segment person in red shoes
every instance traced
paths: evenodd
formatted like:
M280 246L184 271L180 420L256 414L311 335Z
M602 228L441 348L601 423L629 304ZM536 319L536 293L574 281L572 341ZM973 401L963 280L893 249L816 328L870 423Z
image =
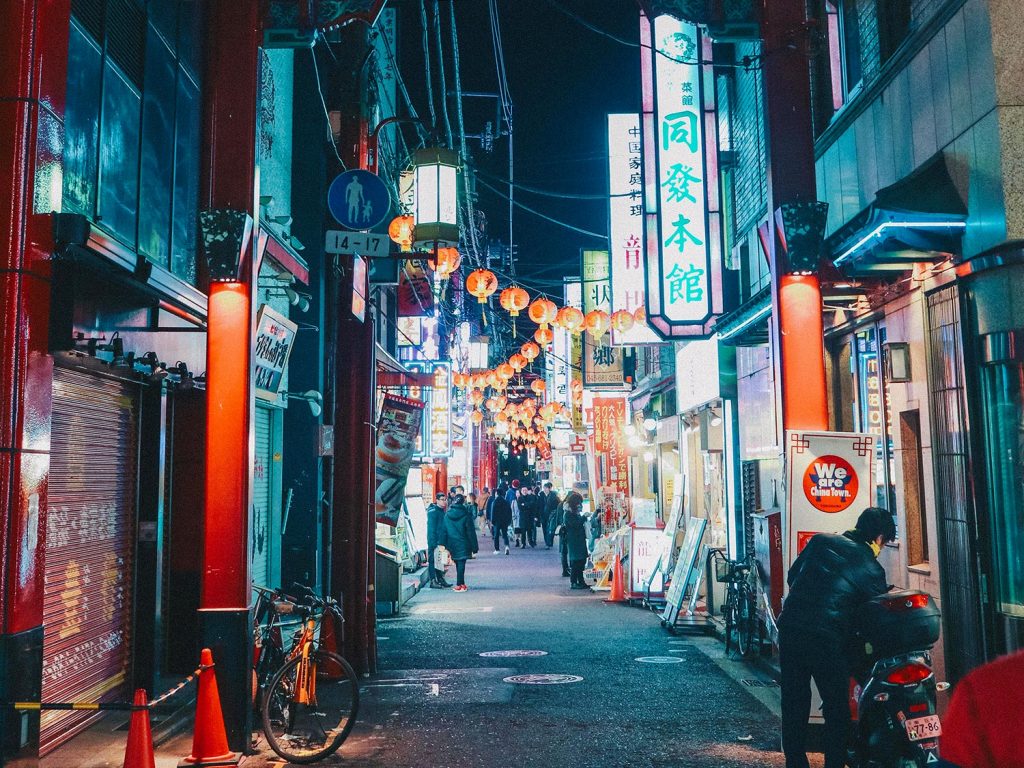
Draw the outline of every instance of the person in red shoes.
M942 733L940 749L943 764L953 768L1024 768L1024 730L1020 726L1021 715L1024 711L1024 650L996 660L972 671L956 685L948 710L942 721Z

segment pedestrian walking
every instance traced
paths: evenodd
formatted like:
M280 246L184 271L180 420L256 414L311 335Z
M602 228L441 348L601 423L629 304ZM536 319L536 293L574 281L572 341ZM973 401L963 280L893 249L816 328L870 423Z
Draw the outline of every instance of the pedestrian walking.
M444 493L437 493L434 502L427 507L427 531L428 561L427 565L430 575L430 588L447 588L452 586L444 579L444 571L436 568L435 559L436 550L444 523L448 496Z
M465 583L465 573L466 561L478 551L478 541L474 523L474 516L466 502L466 498L459 493L446 512L438 543L447 548L456 566L457 581L454 591L465 592L468 588Z
M545 544L547 549L552 549L554 542L555 529L557 525L558 510L561 503L561 499L555 491L551 482L547 482L544 486L544 492L542 496L543 502L541 516L541 522Z
M571 493L566 496L566 501L559 505L556 510L555 517L555 532L559 538L559 551L562 570L562 577L571 577L569 566L567 540L567 535L565 525L565 518L567 507L568 497L572 495Z
M522 487L514 490L513 499L511 503L512 513L512 523L516 540L515 546L518 548L523 548L523 509L521 502L523 491Z
M477 501L478 515L477 519L482 533L488 533L487 527L488 523L487 513L491 496L492 495L488 486L484 486L482 492L477 495Z
M540 518L541 501L532 488L528 486L521 489L519 501L521 512L521 524L524 535L524 548L527 544L532 548L536 548L537 538L537 528Z
M499 486L497 492L492 496L490 504L490 520L492 527L492 534L495 554L499 554L500 542L502 538L505 545L504 550L506 555L510 555L510 543L508 529L513 523L511 506L505 497L507 490L504 486Z
M582 512L582 506L583 500L580 494L573 492L567 496L565 504L564 524L567 554L569 564L571 589L589 589L584 579L583 572L588 555L587 544L586 524Z

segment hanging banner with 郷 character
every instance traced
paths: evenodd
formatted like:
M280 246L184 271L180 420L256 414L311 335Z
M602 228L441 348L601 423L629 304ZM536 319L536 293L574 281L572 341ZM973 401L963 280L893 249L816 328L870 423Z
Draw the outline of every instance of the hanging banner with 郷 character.
M630 494L629 479L628 456L624 442L624 431L627 421L626 399L613 397L597 397L593 402L594 447L595 451L594 462L600 490Z
M583 335L583 383L589 389L622 389L624 384L623 349L610 344L610 334L606 333L598 340L586 331ZM612 304L611 299L610 260L608 251L583 250L581 263L583 311L585 315L596 310L602 310L610 315Z
M434 302L433 287L430 275L421 261L407 260L401 265L397 298L397 313L399 317L427 317L433 315Z
M611 312L626 311L632 314L645 306L645 248L643 227L642 158L639 114L608 114L609 195L609 228L611 264ZM637 323L627 331L611 330L611 342L614 346L662 343L661 338L645 323Z
M786 433L788 498L785 522L786 540L786 571L812 536L818 533L842 533L853 528L861 511L874 503L875 486L873 476L875 463L876 435L852 433L791 431Z
M376 481L375 504L375 516L377 521L395 527L400 516L408 474L422 422L424 402L394 395L385 395L378 420L375 454L375 475Z

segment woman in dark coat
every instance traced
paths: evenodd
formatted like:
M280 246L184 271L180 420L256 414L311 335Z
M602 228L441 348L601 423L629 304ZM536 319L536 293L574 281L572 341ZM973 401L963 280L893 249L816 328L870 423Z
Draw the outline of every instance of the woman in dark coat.
M465 592L468 588L465 583L465 571L466 561L478 551L478 542L475 525L475 510L471 510L462 495L457 495L445 514L444 522L439 537L439 543L447 548L456 565L457 581L454 591Z
M586 522L582 514L582 504L583 500L580 494L572 491L567 497L565 503L564 525L567 555L570 567L571 589L587 589L588 587L584 580L583 571L588 555Z

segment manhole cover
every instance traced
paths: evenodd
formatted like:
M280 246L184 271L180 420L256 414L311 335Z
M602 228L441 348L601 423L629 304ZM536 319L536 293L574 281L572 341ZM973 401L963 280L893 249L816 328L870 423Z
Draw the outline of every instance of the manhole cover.
M548 652L539 650L500 650L494 651L483 652L478 655L482 657L495 658L530 657L548 656Z
M583 681L584 678L580 676L564 674L525 674L521 675L516 675L504 678L505 682L518 684L531 685L548 685L574 683Z
M678 657L656 656L647 656L643 657L638 657L634 660L642 663L659 664L671 664L682 663L684 660Z

